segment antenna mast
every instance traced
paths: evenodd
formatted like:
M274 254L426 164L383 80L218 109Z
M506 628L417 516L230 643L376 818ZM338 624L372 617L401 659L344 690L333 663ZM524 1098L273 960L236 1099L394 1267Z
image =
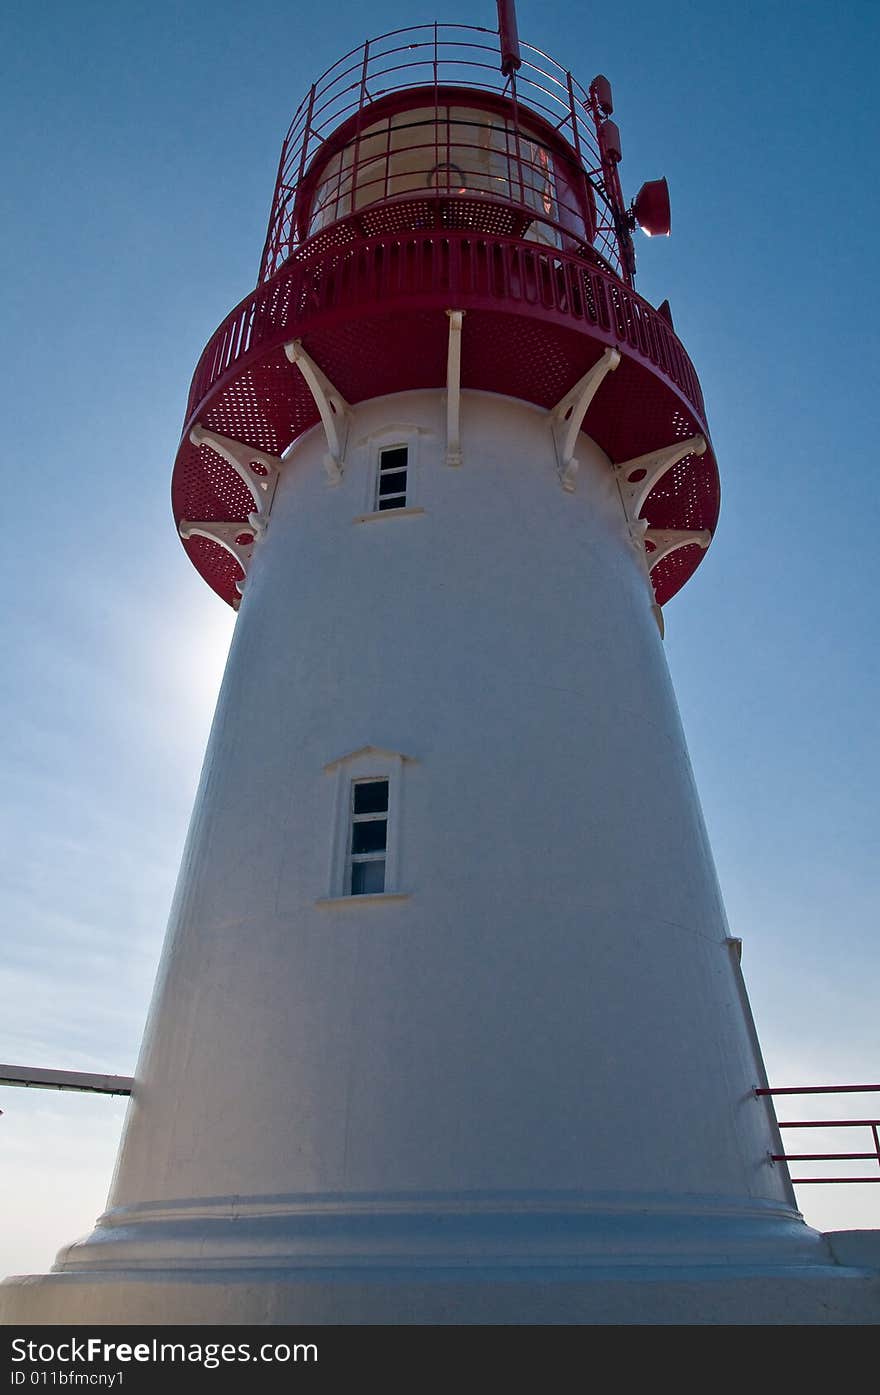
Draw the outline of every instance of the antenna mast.
M501 57L501 72L509 77L520 68L522 61L520 52L515 4L515 0L497 0L498 27Z

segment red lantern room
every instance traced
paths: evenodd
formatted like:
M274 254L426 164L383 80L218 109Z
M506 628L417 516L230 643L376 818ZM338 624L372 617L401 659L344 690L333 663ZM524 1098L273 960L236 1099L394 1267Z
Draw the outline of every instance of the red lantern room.
M317 80L301 104L284 141L257 287L230 313L208 343L194 374L173 482L173 506L184 545L196 568L225 600L237 607L254 543L266 521L277 465L287 448L320 419L327 431L332 469L335 418L344 404L415 388L454 386L508 395L545 407L569 426L559 460L562 487L570 487L574 439L582 425L614 464L636 546L643 546L658 607L674 595L698 565L716 525L720 490L697 375L673 330L667 303L657 310L635 292L632 232L637 223L653 236L670 230L666 180L649 181L627 208L619 179L621 145L609 81L599 75L588 88L541 50L519 42L511 0L499 0L499 30L434 23L391 32L348 53Z

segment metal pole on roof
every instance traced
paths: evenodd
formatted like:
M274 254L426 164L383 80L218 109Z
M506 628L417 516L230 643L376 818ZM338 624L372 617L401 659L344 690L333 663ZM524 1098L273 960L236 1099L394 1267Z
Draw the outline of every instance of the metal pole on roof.
M506 76L511 76L514 71L520 68L522 61L520 52L515 4L515 0L497 0L498 24L501 55L501 72Z

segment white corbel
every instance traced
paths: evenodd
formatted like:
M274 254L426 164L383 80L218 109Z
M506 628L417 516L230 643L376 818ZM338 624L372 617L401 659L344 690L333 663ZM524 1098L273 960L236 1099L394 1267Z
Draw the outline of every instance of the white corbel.
M246 485L254 501L255 509L249 516L249 521L258 537L264 532L272 504L282 462L279 457L206 429L197 423L190 432L190 440L195 446L207 445L231 466Z
M562 486L568 493L573 491L579 465L575 455L575 448L585 415L601 384L609 372L615 370L622 359L618 349L607 347L597 361L565 395L550 413L559 475Z
M285 353L290 362L298 368L308 386L319 412L328 446L328 452L324 460L324 467L330 484L338 484L341 480L348 433L350 410L349 404L304 349L299 339L285 345ZM338 424L342 429L341 438Z
M648 527L647 520L640 518L630 525L630 535L634 542L641 544L640 551L645 563L653 592L652 572L662 560L681 547L695 544L705 551L713 538L710 530L694 530L656 529ZM652 609L661 638L665 638L665 628L662 609L656 602L656 592ZM647 551L644 544L650 544L654 550Z
M461 342L463 311L448 309L446 313L449 319L447 366L447 444L446 463L450 466L460 466L462 462L460 433L461 361Z
M627 518L632 521L637 519L651 490L670 469L687 455L701 455L707 450L707 442L701 434L663 448L652 451L628 461L616 464L614 468Z
M681 547L695 544L705 551L712 539L711 530L684 530L647 528L644 533L644 541L653 545L653 550L647 553L646 559L650 573L666 557Z
M184 540L196 536L201 536L219 545L232 555L242 569L246 577L258 531L250 521L246 523L230 521L195 521L184 519L178 525L180 535ZM241 594L244 582L240 581L236 583L236 590Z

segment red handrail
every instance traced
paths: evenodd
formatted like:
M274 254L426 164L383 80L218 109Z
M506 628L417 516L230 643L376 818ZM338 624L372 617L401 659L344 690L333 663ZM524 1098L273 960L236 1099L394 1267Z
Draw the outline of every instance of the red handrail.
M610 272L557 249L500 235L438 227L365 237L353 218L316 235L268 281L261 284L227 316L206 346L194 374L187 411L187 430L195 419L206 396L253 358L306 331L313 322L331 314L355 317L369 305L435 299L447 305L451 294L465 309L530 306L565 323L594 325L604 339L623 346L651 365L673 383L701 418L704 410L699 381L684 348L666 320L652 306ZM444 200L420 201L436 210L435 222L442 222Z
M876 1161L880 1169L880 1118L863 1119L821 1119L778 1121L779 1128L808 1128L819 1129L864 1127L870 1130L874 1148L868 1152L771 1153L772 1161L798 1162L807 1161ZM880 1092L880 1084L826 1086L755 1088L756 1096L870 1093ZM792 1177L793 1184L851 1184L880 1182L880 1172L874 1176L842 1176Z
M606 188L589 94L566 68L541 50L520 40L521 65L507 75L500 70L498 34L479 26L432 23L394 30L349 51L318 78L296 112L284 142L260 270L260 282L270 280L284 260L301 245L293 217L294 197L306 170L327 139L348 119L361 116L377 97L422 86L462 86L503 97L512 102L515 120L519 109L537 114L577 151L584 175L590 181L597 204L596 248L628 281L631 274L619 247L621 209L611 205L618 192Z

